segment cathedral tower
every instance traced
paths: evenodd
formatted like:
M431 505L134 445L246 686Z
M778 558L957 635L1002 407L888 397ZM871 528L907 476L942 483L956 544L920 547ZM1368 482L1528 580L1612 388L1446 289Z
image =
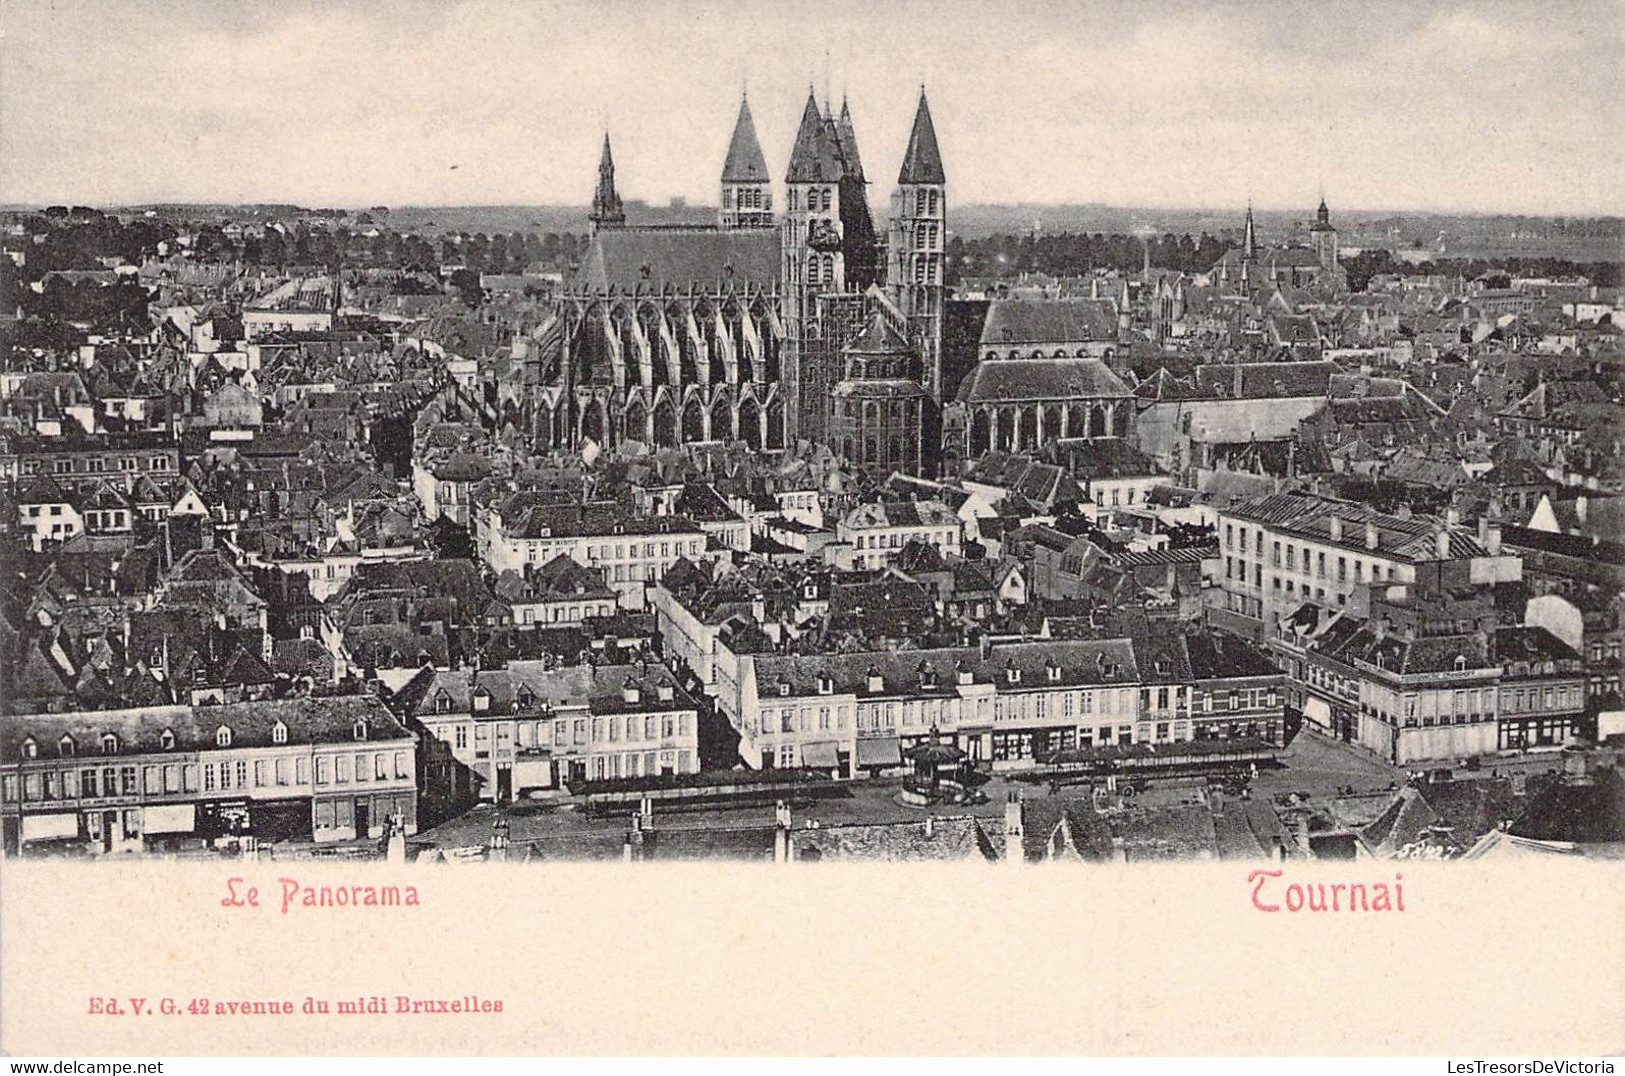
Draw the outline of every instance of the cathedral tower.
M624 226L626 221L623 205L615 185L615 169L611 151L609 136L606 130L604 138L598 172L598 180L589 217L592 234L607 228Z
M755 227L769 227L773 224L772 197L769 174L760 146L747 98L743 97L721 176L719 226L724 229Z
M941 354L945 295L946 179L927 98L922 87L910 138L893 196L888 253L888 282L898 307L908 320L910 335L922 355L924 384L937 404L942 403Z

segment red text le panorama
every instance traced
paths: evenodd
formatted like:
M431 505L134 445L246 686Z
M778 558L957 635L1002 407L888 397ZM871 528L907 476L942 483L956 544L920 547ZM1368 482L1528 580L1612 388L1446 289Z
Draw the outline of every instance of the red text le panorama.
M1281 869L1252 871L1248 876L1253 907L1262 912L1404 912L1403 875L1396 873L1393 883L1291 883L1283 885L1280 881L1284 873Z

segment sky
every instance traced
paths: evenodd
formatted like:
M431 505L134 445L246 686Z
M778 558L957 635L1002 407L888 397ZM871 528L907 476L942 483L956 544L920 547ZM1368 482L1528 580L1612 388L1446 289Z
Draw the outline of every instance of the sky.
M1323 194L1334 207L1581 215L1625 213L1625 6L1610 0L1507 2L1109 2L905 0L871 2L406 0L241 0L0 0L0 202L272 201L316 205L584 204L591 198L602 131L610 129L623 197L712 204L741 90L747 90L770 171L781 177L807 92L849 98L874 204L890 196L921 84L928 90L954 202L1101 203L1151 207L1305 209Z

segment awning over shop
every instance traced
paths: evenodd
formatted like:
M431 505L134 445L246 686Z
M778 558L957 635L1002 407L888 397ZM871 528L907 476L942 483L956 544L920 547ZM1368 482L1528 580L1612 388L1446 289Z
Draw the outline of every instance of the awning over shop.
M176 833L192 833L196 827L196 813L194 804L179 804L144 808L144 831L149 834Z
M32 814L23 816L21 827L21 839L27 841L77 837L79 833L79 822L77 813L61 813L57 814Z
M832 742L825 742L805 745L801 750L801 764L806 767L822 769L827 768L833 768L839 765L837 749L837 745Z
M880 766L895 766L901 763L900 741L895 736L882 738L860 739L857 743L857 765L861 767Z

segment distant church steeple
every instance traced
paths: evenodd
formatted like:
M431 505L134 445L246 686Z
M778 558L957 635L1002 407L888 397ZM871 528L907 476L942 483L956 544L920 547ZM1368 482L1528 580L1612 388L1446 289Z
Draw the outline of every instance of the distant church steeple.
M624 226L626 221L623 205L615 185L615 169L607 130L604 137L598 172L598 180L589 217L591 230L595 233L606 228Z
M1242 252L1242 260L1249 263L1257 258L1257 247L1253 211L1250 200L1246 212Z

